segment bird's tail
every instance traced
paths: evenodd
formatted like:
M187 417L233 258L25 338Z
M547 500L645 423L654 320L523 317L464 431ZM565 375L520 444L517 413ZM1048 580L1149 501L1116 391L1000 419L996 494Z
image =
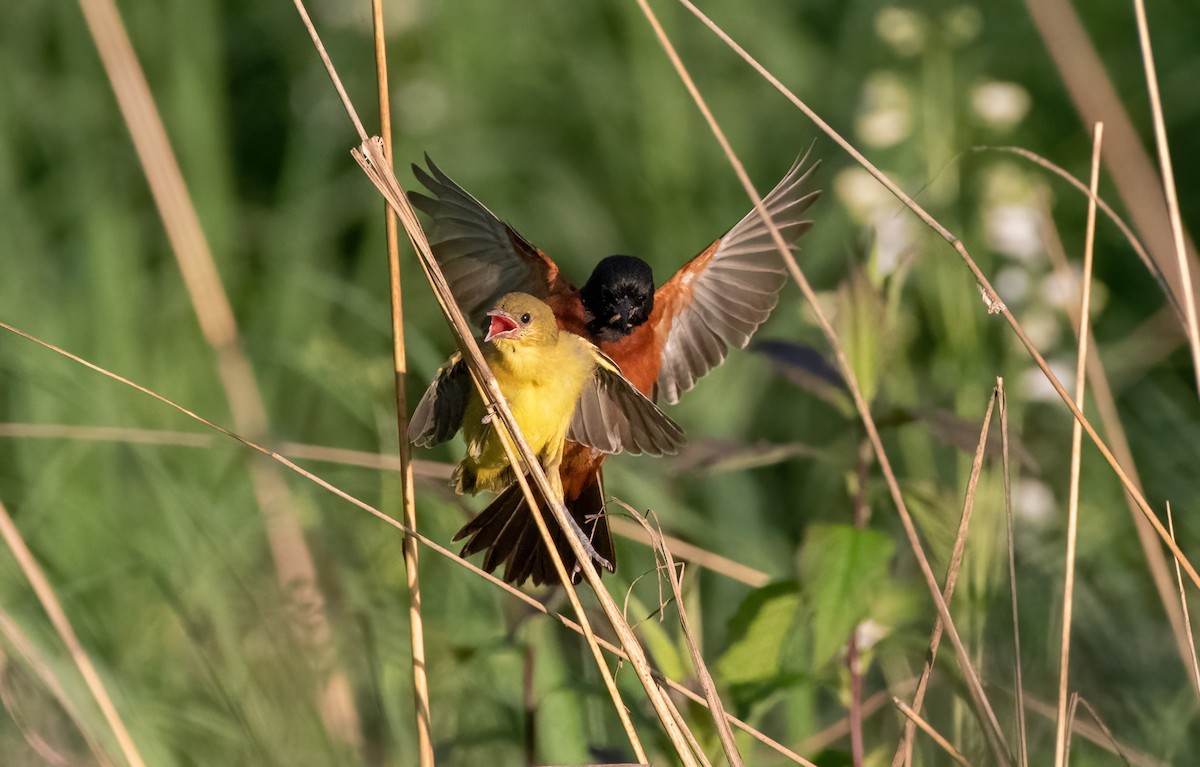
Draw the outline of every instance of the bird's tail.
M487 551L482 568L491 573L501 564L505 564L503 579L516 586L531 578L535 585L559 583L551 557L542 540L519 484L514 482L497 496L490 504L456 534L454 540L468 539L459 555L466 557L481 551ZM615 554L605 511L603 487L600 473L596 472L576 498L566 500L565 504L573 519L593 548L596 563L611 572L615 570ZM560 556L574 583L580 579L577 560L565 537L563 530L547 515L546 521Z

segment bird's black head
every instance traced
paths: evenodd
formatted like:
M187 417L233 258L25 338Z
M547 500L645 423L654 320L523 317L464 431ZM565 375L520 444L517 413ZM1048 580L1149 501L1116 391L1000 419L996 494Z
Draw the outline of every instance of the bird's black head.
M587 315L588 329L598 341L616 341L630 334L634 329L648 320L653 308L655 287L651 267L639 258L614 254L600 261L579 293Z

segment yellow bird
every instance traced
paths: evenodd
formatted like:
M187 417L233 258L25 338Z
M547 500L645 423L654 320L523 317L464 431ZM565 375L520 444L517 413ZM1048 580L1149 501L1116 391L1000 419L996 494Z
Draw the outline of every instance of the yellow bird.
M585 339L560 329L549 305L526 293L505 294L487 314L489 325L481 350L525 438L539 460L559 500L563 499L558 469L566 438L608 453L626 451L656 455L675 452L683 443L681 428L624 378L616 364ZM413 443L427 447L450 439L461 427L468 451L453 473L451 483L456 492L474 494L482 490L501 491L516 480L479 393L475 389L460 354L455 354L440 370L415 409L409 426Z

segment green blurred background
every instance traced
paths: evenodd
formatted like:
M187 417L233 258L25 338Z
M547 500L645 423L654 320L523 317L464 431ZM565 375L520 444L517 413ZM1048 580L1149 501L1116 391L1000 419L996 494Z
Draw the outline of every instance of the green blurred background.
M286 479L313 553L333 628L332 652L311 663L294 638L288 595L277 583L243 448L224 438L200 447L34 436L7 425L0 438L0 497L46 571L149 764L415 764L407 608L399 532L290 473ZM271 440L396 453L382 202L348 154L357 141L290 2L170 1L120 4L226 287L269 412ZM730 710L822 765L849 764L849 740L805 740L846 716L849 691L843 640L860 624L867 695L887 688L908 699L935 615L877 468L859 465L863 431L842 395L798 386L760 353L739 350L670 411L705 455L610 461L608 492L657 514L667 532L766 573L774 584L762 590L690 567L686 603ZM397 163L402 184L423 152L581 282L599 257L620 251L648 259L660 281L740 218L750 203L634 3L389 2L386 6ZM1071 420L1001 319L987 315L973 280L953 252L882 191L848 156L678 5L654 4L760 191L768 189L809 145L822 161L814 230L802 241L801 262L850 349L939 576L945 569L982 415L997 375L1006 378L1013 438L1023 450L1014 495L1025 682L1030 696L1054 704ZM1022 3L766 1L710 8L717 22L962 239L1070 389L1075 337L1065 312L1078 288L1051 275L1046 229L1052 220L1073 264L1081 263L1087 198L1026 160L970 147L1014 144L1037 151L1086 180L1091 137ZM6 2L0 14L0 319L139 382L226 426L230 409L101 63L76 3ZM440 556L422 553L433 728L440 765L578 764L633 759L583 641ZM1085 445L1071 682L1125 745L1180 765L1200 747L1196 700L1118 483L1095 449ZM1185 343L1159 288L1109 220L1097 226L1094 331L1151 505L1172 501L1184 551L1195 550L1200 415ZM0 753L3 764L89 763L84 731L120 764L111 736L12 557L0 553ZM171 409L8 333L0 335L0 422L206 432ZM1006 730L1014 740L1012 647L1000 462L987 461L953 612ZM1150 17L1185 226L1200 208L1200 16L1191 0L1153 1ZM1154 147L1131 6L1082 7L1083 21L1147 149ZM370 132L376 123L369 4L321 1L310 10ZM416 397L454 343L410 252L402 253L412 397ZM929 720L978 765L991 758L947 648L926 705ZM660 623L653 575L634 585L628 609L657 665L676 679L694 682L672 606ZM362 744L349 747L327 732L315 696L330 667L349 674ZM354 495L399 517L397 475L325 462L304 465ZM429 481L417 493L422 531L445 543L483 499L460 502ZM829 351L793 285L758 337ZM889 764L902 724L889 702L864 722L867 764ZM620 539L621 573L605 580L618 601L655 563L645 545ZM628 668L617 674L657 765L672 760ZM1051 758L1053 720L1029 713L1029 749L1036 764ZM683 710L715 760L721 751L703 710ZM1078 740L1073 764L1120 764L1118 757ZM786 759L745 738L747 764L786 764ZM918 735L916 764L948 762ZM857 497L869 512L869 531L850 530ZM452 461L461 443L416 457ZM45 671L63 683L66 706L48 690ZM1111 178L1101 191L1123 213ZM557 589L538 596L567 608Z

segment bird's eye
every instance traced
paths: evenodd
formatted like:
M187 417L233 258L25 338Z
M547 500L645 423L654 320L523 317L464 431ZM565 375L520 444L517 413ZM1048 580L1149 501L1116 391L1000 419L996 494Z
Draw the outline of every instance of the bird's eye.
M529 312L522 314L521 319L522 324L527 324L531 321L531 316Z

